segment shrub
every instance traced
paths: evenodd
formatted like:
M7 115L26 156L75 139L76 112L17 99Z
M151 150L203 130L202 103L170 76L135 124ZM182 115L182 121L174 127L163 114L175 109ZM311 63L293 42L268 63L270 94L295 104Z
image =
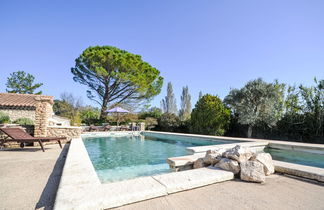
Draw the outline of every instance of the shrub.
M207 95L202 96L196 104L191 114L191 122L190 131L194 133L213 135L223 135L230 122L230 110L226 108L222 102L218 97L207 94Z
M142 119L146 119L147 117L156 118L156 119L160 118L162 114L162 110L161 109L156 107L153 107L148 110L143 112L141 112L139 114L139 118Z
M3 112L0 112L0 124L9 123L10 121L10 119L9 115Z
M158 125L158 123L157 119L151 117L147 117L145 120L145 123L148 130L150 130L154 128L155 128L156 125Z
M165 113L161 115L161 116L158 120L158 124L160 129L164 131L175 131L177 130L179 126L181 121L180 121L179 117L172 113Z
M32 119L28 118L18 118L18 119L13 122L13 123L21 125L34 125L34 121Z

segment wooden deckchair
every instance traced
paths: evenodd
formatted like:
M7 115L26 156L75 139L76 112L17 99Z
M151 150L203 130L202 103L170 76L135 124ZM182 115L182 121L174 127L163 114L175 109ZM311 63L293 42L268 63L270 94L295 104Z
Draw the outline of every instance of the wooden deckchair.
M23 130L19 128L0 128L0 130L10 138L4 139L0 139L0 148L2 148L3 147L5 142L16 142L20 143L20 147L24 149L25 143L32 143L37 142L41 145L40 146L44 153L45 151L43 143L43 142L56 141L59 143L60 148L62 148L61 140L66 139L66 137L34 137L27 133Z

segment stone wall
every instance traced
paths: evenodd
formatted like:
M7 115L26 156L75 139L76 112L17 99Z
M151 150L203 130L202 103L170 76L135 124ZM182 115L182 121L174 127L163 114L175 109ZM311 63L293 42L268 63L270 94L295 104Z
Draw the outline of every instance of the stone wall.
M3 112L9 115L11 121L14 121L18 119L19 118L29 118L35 121L35 108L31 107L6 107L0 106L0 112Z
M53 100L52 98L38 97L40 98L36 98L37 102L36 106L35 121L35 131L34 133L35 137L46 137L47 135L47 128L49 124L49 119L51 118L53 111L53 107L52 109L53 104Z
M73 126L69 126L65 127L61 126L48 126L47 129L47 136L52 137L67 137L67 141L69 141L73 138L80 138L82 129L81 127ZM64 142L66 142L65 140Z

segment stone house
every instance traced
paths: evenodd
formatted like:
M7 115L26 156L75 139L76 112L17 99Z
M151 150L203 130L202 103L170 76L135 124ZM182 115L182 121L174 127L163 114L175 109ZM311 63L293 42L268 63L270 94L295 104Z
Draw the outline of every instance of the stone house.
M2 93L0 93L0 111L8 114L11 120L13 121L19 118L31 118L34 122L34 137L57 136L65 136L69 139L79 137L81 133L81 127L69 126L69 119L61 118L57 116L53 116L53 110L54 98L51 96L28 94Z

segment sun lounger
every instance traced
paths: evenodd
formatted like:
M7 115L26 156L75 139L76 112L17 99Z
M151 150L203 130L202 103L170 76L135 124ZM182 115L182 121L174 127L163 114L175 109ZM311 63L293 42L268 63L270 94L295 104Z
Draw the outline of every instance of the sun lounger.
M0 148L2 148L3 147L5 142L16 142L20 143L20 147L23 148L25 147L24 143L32 143L37 142L41 145L40 146L44 153L45 151L43 143L44 142L57 141L59 144L60 148L62 148L61 141L62 140L66 139L66 137L34 137L30 135L23 130L19 128L0 128L0 130L10 138L4 139L0 139Z

